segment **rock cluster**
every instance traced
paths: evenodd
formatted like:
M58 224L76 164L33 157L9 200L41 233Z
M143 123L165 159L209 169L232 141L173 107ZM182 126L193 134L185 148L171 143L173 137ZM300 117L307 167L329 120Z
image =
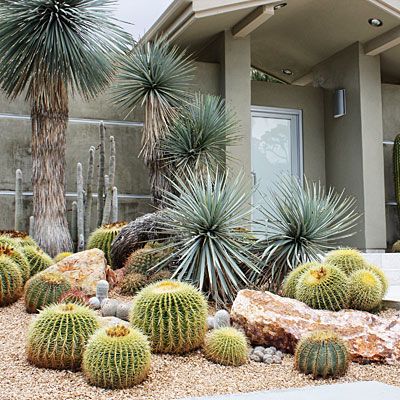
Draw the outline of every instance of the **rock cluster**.
M252 349L249 359L256 362L262 362L266 364L281 364L283 359L283 353L279 350L272 346L270 347L257 346Z

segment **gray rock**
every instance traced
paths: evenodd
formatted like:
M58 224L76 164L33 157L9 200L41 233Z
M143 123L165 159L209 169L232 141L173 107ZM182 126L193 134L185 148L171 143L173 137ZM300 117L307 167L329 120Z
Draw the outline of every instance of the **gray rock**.
M101 314L103 317L107 317L116 316L117 310L119 303L117 300L113 299L105 299L101 304Z
M261 362L262 360L262 358L258 356L259 355L252 353L254 354L251 354L249 358L250 358L250 360L257 362Z
M269 355L265 355L263 358L263 362L266 364L272 364L273 362L273 356Z
M269 348L274 352L272 353L276 353L277 349L276 348L272 346L272 347Z
M283 357L283 353L282 352L278 350L275 355L281 358Z
M253 354L254 355L258 356L260 359L263 359L264 355L264 353L260 351L254 351Z
M253 351L256 352L256 351L263 352L265 351L265 348L262 346L256 346Z
M228 327L231 326L230 315L228 311L224 310L218 310L215 315L214 318L214 328L216 329L224 327Z
M282 358L278 356L274 355L275 356L272 356L273 363L280 364L282 363Z
M121 319L125 321L129 321L129 316L132 305L131 303L122 303L122 302L118 304L116 312L116 317Z
M275 354L275 350L274 352L273 348L266 348L264 354L268 355L272 355L271 356Z
M208 330L210 330L214 329L215 324L215 320L213 316L208 316L207 319L207 326Z
M114 326L121 325L128 327L131 325L126 321L124 321L116 317L99 317L99 323L101 328L109 328Z
M100 302L100 300L96 297L91 297L88 302L89 306L93 309L95 310L99 310L101 305Z

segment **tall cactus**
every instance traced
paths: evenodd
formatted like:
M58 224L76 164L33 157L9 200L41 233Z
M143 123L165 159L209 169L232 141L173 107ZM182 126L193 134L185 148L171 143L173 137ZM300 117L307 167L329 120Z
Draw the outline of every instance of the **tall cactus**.
M93 199L93 188L94 166L94 161L95 147L92 146L89 150L88 171L87 171L86 194L86 200L84 218L84 239L86 243L90 233L91 219L91 215Z
M110 155L109 168L109 173L107 182L106 187L106 196L102 223L103 225L109 223L110 223L112 203L112 194L114 185L115 175L115 157L113 154L111 157Z
M19 169L16 170L15 194L15 228L13 228L17 231L22 231L23 229L23 203L22 180L22 171Z
M113 188L112 195L112 202L111 219L111 223L115 223L119 220L118 213L119 215L119 211L118 206L119 208L118 199L118 191L117 187L114 186Z
M83 181L82 164L77 162L77 226L78 246L77 250L80 251L84 250L84 198Z
M77 230L77 203L78 202L74 201L72 203L72 208L71 227L71 235L73 242L74 248L74 252L77 248L78 237Z
M103 121L101 121L99 131L100 135L99 156L98 184L98 188L97 193L98 191L97 210L97 226L101 225L103 220L104 202L105 180L104 181L105 167L105 131L106 129Z
M34 216L30 216L29 221L29 235L30 237L34 237Z
M394 141L393 152L393 166L394 180L395 196L397 204L397 211L399 222L400 225L400 134L398 134L395 139Z

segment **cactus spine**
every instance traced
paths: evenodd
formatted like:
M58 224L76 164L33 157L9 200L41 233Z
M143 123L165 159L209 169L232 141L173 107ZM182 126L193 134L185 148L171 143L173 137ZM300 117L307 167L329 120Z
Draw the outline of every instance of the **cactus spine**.
M303 274L305 272L311 267L317 265L317 263L313 262L308 262L310 263L305 263L300 265L294 269L288 274L283 283L283 296L295 299L296 297L296 287L298 282L300 278Z
M23 289L23 280L22 275L18 267L15 262L5 255L0 255L0 307L6 306L15 302L21 297Z
M84 250L84 239L82 242L82 238L84 238L84 186L83 181L82 164L77 162L77 225L78 245L78 249L77 247L78 252Z
M379 307L383 299L383 286L378 276L374 272L362 269L354 272L350 277L350 288L351 298L350 303L352 308L365 311L373 311Z
M132 325L140 329L149 337L154 351L162 353L174 353L179 354L188 352L197 348L202 345L207 328L206 322L207 316L207 303L203 295L195 288L189 284L170 280L166 280L149 285L140 291L135 298L132 308L130 317L130 321Z
M22 171L19 169L17 169L16 172L15 196L15 224L14 230L19 231L23 229L23 195L22 188L23 184L22 179Z
M295 356L295 367L301 372L305 374L311 374L314 379L319 377L326 378L331 377L335 378L344 375L347 371L349 362L348 351L344 342L335 333L317 331L301 339L296 347Z
M229 366L239 366L245 364L248 359L249 350L246 336L241 332L234 328L230 327L224 327L222 328L216 329L210 332L206 336L204 346L204 352L207 359L216 363Z
M395 195L397 206L397 211L399 222L400 225L400 134L398 134L395 138L394 142L393 151L393 165L394 181Z
M89 150L88 169L87 173L86 192L86 200L84 216L84 238L86 244L87 242L90 232L91 222L91 216L93 200L93 189L94 167L94 163L95 147L91 146Z
M87 307L69 303L67 304L57 304L45 308L33 322L30 327L28 335L27 352L27 357L29 362L39 367L57 369L68 369L77 370L80 368L84 349L90 337L99 327L96 314Z
M90 339L84 354L83 361L83 371L89 383L103 388L118 389L128 388L140 383L146 379L149 371L151 358L150 347L147 338L138 330L120 325L106 329L101 329Z
M49 267L53 264L53 259L36 246L27 246L23 248L23 252L29 263L30 267L31 277L38 273L43 271Z
M105 129L104 122L101 120L99 130L100 139L99 152L99 161L98 182L98 186L97 190L98 194L97 205L97 226L101 225L103 220L104 204L104 199L105 183L104 179L105 169Z
M362 255L358 250L352 249L340 249L338 250L334 250L327 254L325 261L325 263L333 265L337 267L343 271L347 276L351 275L355 271L361 269L365 267L366 263Z

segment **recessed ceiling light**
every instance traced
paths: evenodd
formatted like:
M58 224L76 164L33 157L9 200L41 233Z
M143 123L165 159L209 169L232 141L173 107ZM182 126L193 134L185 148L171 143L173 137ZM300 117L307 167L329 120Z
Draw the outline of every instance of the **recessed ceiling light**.
M274 10L277 11L275 10L279 10L285 7L286 5L287 7L287 3L285 2L283 3L281 3L274 6Z
M383 21L377 18L370 18L368 21L369 24L374 27L381 27L383 25Z
M282 69L282 73L289 76L294 74L293 73L290 69L289 69Z

